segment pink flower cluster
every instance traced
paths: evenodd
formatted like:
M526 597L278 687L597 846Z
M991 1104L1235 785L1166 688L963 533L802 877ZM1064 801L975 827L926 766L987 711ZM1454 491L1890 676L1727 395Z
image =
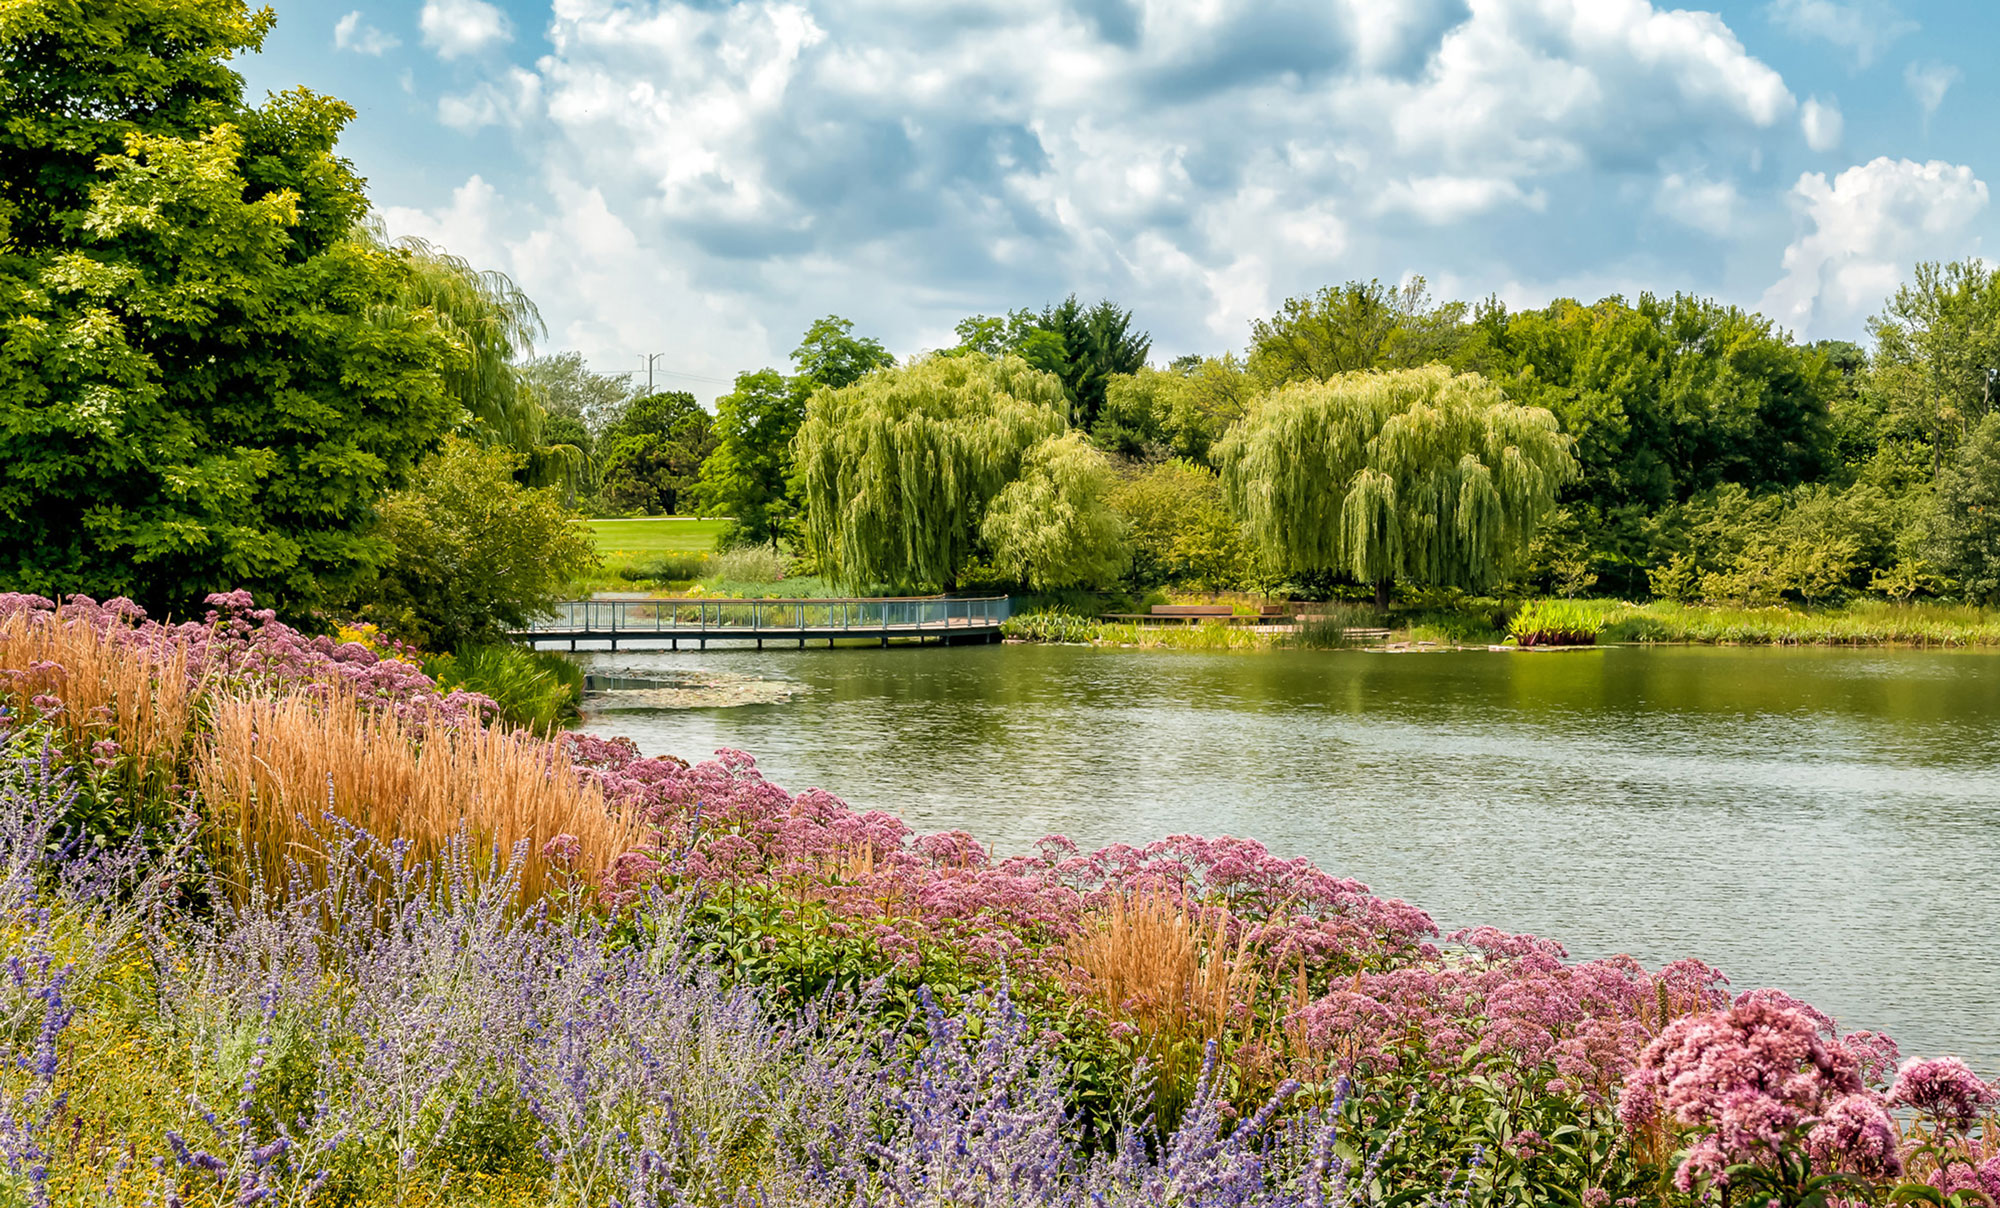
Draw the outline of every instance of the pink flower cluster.
M2000 1091L1980 1078L1958 1058L1946 1058L1908 1061L1898 1072L1888 1097L1889 1104L1911 1108L1927 1116L1945 1130L1956 1133L1969 1130L1985 1112L2000 1100Z
M1882 1178L1902 1171L1898 1134L1882 1097L1865 1086L1860 1057L1844 1042L1833 1037L1828 1017L1776 991L1745 995L1729 1007L1673 1020L1644 1050L1619 1102L1620 1117L1635 1131L1672 1123L1701 1134L1675 1174L1678 1187L1687 1192L1698 1182L1725 1181L1727 1168L1741 1163L1770 1165L1782 1154L1802 1145L1822 1167Z
M88 626L155 657L164 666L176 655L185 655L187 672L193 683L267 689L340 685L352 691L365 703L422 723L492 717L498 710L489 698L466 691L443 693L412 659L382 656L359 643L306 634L277 620L273 610L256 608L249 592L237 591L207 596L210 609L200 622L165 623L148 619L140 607L123 597L100 603L87 596L70 596L59 603L42 596L0 592L0 624L22 613L41 614L52 624ZM0 672L18 692L26 683L50 689L33 702L44 713L59 708L60 669L37 666Z
M1480 928L1452 934L1448 941L1465 947L1448 959L1429 959L1359 976L1298 1012L1293 1019L1311 1048L1341 1058L1350 1070L1392 1069L1414 1060L1436 1072L1477 1065L1504 1086L1532 1078L1534 1092L1571 1095L1589 1104L1606 1103L1633 1067L1640 1051L1672 1017L1727 1004L1723 975L1699 961L1683 960L1652 973L1628 956L1566 965L1562 948L1546 940Z

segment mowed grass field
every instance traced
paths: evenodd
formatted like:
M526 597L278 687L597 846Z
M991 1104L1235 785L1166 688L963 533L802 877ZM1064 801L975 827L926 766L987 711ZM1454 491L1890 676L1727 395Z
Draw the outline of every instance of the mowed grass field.
M672 552L705 552L714 550L719 537L729 522L726 518L648 517L633 519L601 519L589 521L600 554L608 565L639 560L655 555Z

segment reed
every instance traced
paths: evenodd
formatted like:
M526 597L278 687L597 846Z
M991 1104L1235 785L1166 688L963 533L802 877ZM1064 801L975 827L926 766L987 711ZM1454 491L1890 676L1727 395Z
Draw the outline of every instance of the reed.
M406 842L405 858L412 863L437 858L460 831L503 858L525 840L528 856L520 871L522 901L536 901L560 884L560 872L541 853L557 835L574 836L577 854L569 862L589 876L599 874L641 843L638 825L609 811L598 783L578 772L562 749L525 732L470 722L434 726L363 708L349 689L320 689L273 694L222 695L213 700L211 738L195 760L195 778L214 816L211 833L217 868L233 892L246 893L256 874L267 887L287 885L287 861L296 861L320 882L335 839L333 819Z
M172 643L155 650L142 643L129 622L24 608L0 619L0 698L8 698L18 714L36 696L54 696L63 703L59 721L71 750L82 751L105 739L115 741L141 783L158 774L171 775L185 750L194 721L199 689L184 647Z

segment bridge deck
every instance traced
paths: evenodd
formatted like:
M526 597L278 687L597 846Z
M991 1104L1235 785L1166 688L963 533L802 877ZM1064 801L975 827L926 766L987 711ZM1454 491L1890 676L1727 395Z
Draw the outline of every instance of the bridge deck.
M659 642L678 650L684 641L704 650L710 642L796 643L865 640L886 646L892 641L943 644L998 641L1011 604L1009 598L955 599L927 597L794 600L649 599L570 601L511 638L537 647L544 642L566 642L573 651L580 642L607 643L616 650L620 643Z

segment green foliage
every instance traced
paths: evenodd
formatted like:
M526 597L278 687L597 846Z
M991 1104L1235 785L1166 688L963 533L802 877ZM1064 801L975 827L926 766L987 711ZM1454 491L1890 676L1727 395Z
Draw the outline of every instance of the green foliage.
M1433 304L1424 278L1415 277L1402 287L1392 289L1377 280L1325 287L1313 296L1287 299L1276 316L1253 323L1249 373L1267 388L1294 382L1327 381L1341 374L1380 369L1409 368L1448 359L1464 336L1460 326L1466 309L1462 303Z
M1211 592L1240 588L1252 575L1252 553L1231 511L1218 475L1183 460L1154 465L1128 476L1111 496L1111 505L1127 520L1130 536L1132 581L1143 586L1167 584Z
M1649 576L1654 593L1665 598L1762 605L1793 598L1810 605L1836 599L1868 584L1867 567L1890 561L1911 518L1912 500L1897 501L1865 481L1840 491L1819 485L1757 495L1731 483L1658 514L1651 521L1654 566Z
M894 589L950 588L973 554L990 503L1020 474L1023 458L1037 443L1063 434L1066 402L1060 381L1013 356L998 360L981 355L931 358L903 368L881 371L844 388L820 392L811 399L795 442L806 544L824 574L857 589L883 584Z
M1830 461L1827 422L1830 404L1843 382L1820 350L1794 345L1761 317L1681 294L1667 301L1644 294L1636 307L1612 297L1589 307L1563 299L1542 310L1512 313L1494 306L1480 315L1480 357L1514 400L1550 410L1574 439L1582 473L1570 498L1607 510L1635 502L1655 508L1727 482L1759 487L1786 487L1817 477Z
M1114 583L1130 562L1126 523L1109 502L1116 479L1106 457L1075 432L1038 443L1023 458L1020 476L999 491L980 524L980 535L992 551L996 569L1037 591L1075 587L1104 588Z
M1090 644L1101 636L1102 625L1095 618L1057 611L1046 611L1012 615L1002 625L1002 634L1007 637L1029 642L1069 644Z
M1219 358L1192 358L1166 371L1147 368L1113 377L1107 382L1105 404L1092 430L1092 438L1108 450L1129 456L1157 459L1168 455L1206 464L1213 446L1230 425L1242 418L1254 393L1252 380L1232 354Z
M612 511L645 514L677 514L685 510L707 459L718 448L713 419L688 392L656 393L631 401L601 436L600 500Z
M424 659L423 670L444 688L466 690L491 697L499 707L502 721L548 734L577 717L585 678L582 669L560 654L501 643L469 647Z
M1384 617L1372 607L1348 602L1329 602L1314 606L1312 611L1302 613L1295 618L1293 630L1281 640L1283 645L1303 649L1343 649L1358 645L1358 639L1350 636L1348 630L1385 628Z
M618 576L629 581L676 582L688 582L706 577L713 570L710 555L692 551L675 551L630 564L619 568Z
M701 468L698 493L703 511L730 516L735 523L724 543L775 543L797 516L798 500L793 480L792 443L804 417L808 384L767 369L739 374L732 392L717 400L716 447Z
M1592 645L1607 622L1603 611L1581 601L1566 600L1534 600L1515 613L1509 622L1507 633L1521 647L1555 645Z
M455 439L420 467L412 486L385 501L381 528L395 553L362 601L359 612L391 633L425 647L453 649L494 639L509 629L520 628L563 597L572 578L597 564L591 535L563 505L553 489L521 487L513 478L519 457L509 451Z
M1911 281L1899 287L1870 329L1878 344L1870 381L1877 441L1903 439L1925 446L1933 475L1942 470L1967 434L1993 409L1995 388L1988 370L2000 365L2000 270L1978 259L1945 264L1930 262L1917 264Z
M849 385L871 372L895 365L895 359L878 340L852 337L852 322L836 315L830 315L812 323L791 356L799 375L814 388L837 388Z
M1401 576L1419 585L1480 589L1506 578L1575 469L1569 441L1546 410L1512 405L1486 380L1433 366L1424 369L1345 375L1329 382L1287 386L1265 397L1217 449L1231 500L1265 555L1287 569L1343 571L1378 588L1378 603L1385 602L1388 583Z
M1988 415L1971 434L1946 472L1939 476L1930 527L1929 548L1932 563L1944 574L1956 579L1967 599L1988 603L2000 602L2000 415Z
M534 394L549 418L569 417L594 436L603 432L619 418L635 394L629 374L601 374L590 371L580 352L565 351L532 358L519 367L521 380Z
M0 580L17 589L131 595L150 608L187 615L207 592L242 587L286 609L308 608L379 564L385 549L366 534L376 502L453 423L458 409L445 380L460 355L438 314L404 304L416 266L352 233L368 207L359 180L333 150L351 108L298 89L249 108L229 58L258 48L272 19L233 0L133 0L113 7L31 2L0 13L0 301Z
M1109 384L1120 375L1130 375L1143 370L1151 343L1150 335L1132 330L1132 314L1107 300L1086 308L1072 295L1039 311L1016 310L1003 317L974 315L955 326L961 344L942 353L948 357L978 354L994 358L1014 356L1060 379L1069 405L1068 414L1075 426L1093 432L1105 411Z

